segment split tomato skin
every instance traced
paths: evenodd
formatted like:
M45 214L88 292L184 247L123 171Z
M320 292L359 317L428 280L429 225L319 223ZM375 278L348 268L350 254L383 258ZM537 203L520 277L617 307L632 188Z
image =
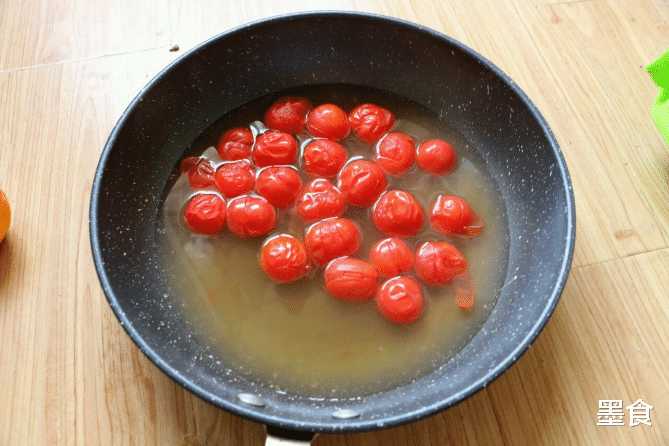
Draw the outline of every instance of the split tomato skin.
M307 231L305 238L305 246L309 257L317 266L322 267L332 260L341 257L353 255L358 251L361 241L361 234L357 225L352 220L341 218L333 218L313 224Z
M410 271L413 267L414 259L413 252L406 243L399 238L395 237L390 237L381 240L374 245L370 251L369 257L371 262L375 267L381 278L389 278L397 276Z
M346 203L343 194L331 183L325 179L315 179L306 185L302 191L296 205L298 215L303 222L310 223L334 217L338 217L342 215L346 208Z
M392 278L384 282L379 288L376 294L376 300L377 306L383 316L390 321L400 324L407 325L416 321L422 314L424 305L424 301L422 289L416 280L410 277L401 276Z
M249 161L245 160L226 162L219 166L214 175L214 181L217 187L226 198L233 198L247 193L253 190L255 183L255 170Z
M257 137L255 145L253 149L253 160L257 167L264 167L276 165L288 165L293 164L296 158L298 150L297 142L291 134L276 130L268 130Z
M183 159L180 163L180 172L183 173L188 173L192 167L196 165L197 163L201 158L199 157L188 157Z
M256 181L256 192L261 196L267 200L270 204L279 209L284 209L293 203L299 194L302 188L302 181L299 174L296 169L291 166L271 166L261 170L258 174Z
M453 284L456 294L456 303L462 310L469 310L474 307L476 296L475 286L469 270L468 270L454 278Z
M371 206L388 187L388 182L384 172L377 164L371 161L363 159L357 159L346 164L339 174L338 185L346 200L350 204L357 207L366 207Z
M184 218L186 225L192 232L205 235L213 235L218 233L223 230L225 226L227 205L224 199L216 193L198 193L189 199L184 209Z
M464 198L457 196L449 196L439 195L431 207L429 217L431 226L440 233L451 236L455 235L466 236L473 236L479 234L483 228L483 223L481 219L471 208Z
M343 109L333 104L323 104L316 107L309 112L306 123L306 128L309 134L315 137L331 139L337 141L345 139L350 133L350 127L347 114Z
M445 285L452 283L454 279L467 271L467 262L463 255L459 250L449 243L441 241L424 242L417 250L414 257L414 270L419 280L428 285L438 286Z
M374 104L366 103L360 105L353 109L349 115L349 120L350 126L354 133L363 141L369 143L375 143L391 130L395 123L395 117L389 110Z
M362 302L368 300L374 296L377 288L378 277L377 272L373 265L360 259L349 257L343 257L332 261L327 266L324 272L325 289L334 296L345 301L356 302Z
M187 175L189 183L192 187L197 189L204 188L211 186L214 182L215 169L211 161L205 158L198 158L189 169Z
M419 145L416 154L416 162L421 169L428 173L435 175L446 175L452 172L455 168L457 162L457 158L455 152L450 144L440 139L432 139L423 142Z
M265 235L271 231L277 224L277 214L275 208L263 198L250 195L243 195L232 200L228 203L227 218L227 224L228 228L232 233L241 238L247 238Z
M247 128L238 127L229 130L220 137L217 147L217 151L220 157L224 161L234 161L244 159L250 159L252 154L252 149L254 141L254 136L251 130Z
M307 114L312 109L312 104L306 98L289 96L278 100L270 107L265 116L265 124L271 129L278 130L286 133L297 134L303 131L306 121Z
M327 139L315 139L306 145L302 157L302 163L305 171L308 175L326 178L331 178L337 175L345 164L347 160L347 151L343 146L335 141Z
M387 236L394 237L409 237L415 234L422 228L424 220L424 212L421 206L409 192L398 190L392 190L383 194L376 203L372 212L372 220L377 229Z
M304 244L298 238L288 235L282 234L269 239L262 245L260 256L260 265L264 272L273 280L278 283L283 284L295 282L305 276L308 272L308 262L306 250Z
M416 148L413 138L406 134L401 132L390 132L377 144L376 162L389 173L396 176L402 175L412 167L415 161Z

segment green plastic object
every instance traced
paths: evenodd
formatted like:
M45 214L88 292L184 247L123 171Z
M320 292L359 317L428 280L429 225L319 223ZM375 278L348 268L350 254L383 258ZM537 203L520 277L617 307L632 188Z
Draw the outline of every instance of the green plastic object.
M659 128L667 144L669 144L669 48L656 60L647 65L646 69L657 86L660 87L660 91L653 104L651 114L656 124Z

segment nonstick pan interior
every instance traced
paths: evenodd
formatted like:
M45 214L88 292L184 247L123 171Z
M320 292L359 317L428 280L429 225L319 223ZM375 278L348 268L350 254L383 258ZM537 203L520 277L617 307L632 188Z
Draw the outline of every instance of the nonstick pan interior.
M480 390L506 370L529 347L547 321L559 299L571 262L574 239L574 204L568 172L557 143L543 118L524 93L501 71L472 50L437 32L403 21L368 14L337 12L314 12L272 18L234 29L206 42L182 56L148 84L128 107L110 136L99 163L92 192L90 222L93 255L102 287L119 321L141 350L168 376L209 403L246 418L269 425L298 430L328 432L373 430L415 421L452 406ZM174 166L198 135L226 112L266 94L298 86L319 84L349 84L376 88L404 96L444 116L476 147L502 192L509 223L510 248L506 280L494 310L480 332L456 356L434 372L404 387L369 396L342 400L315 399L282 394L227 372L195 339L174 308L156 256L155 228L160 201Z

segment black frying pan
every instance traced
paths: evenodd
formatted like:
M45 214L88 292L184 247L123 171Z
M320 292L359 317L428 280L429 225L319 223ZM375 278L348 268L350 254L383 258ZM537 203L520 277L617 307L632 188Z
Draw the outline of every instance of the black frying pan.
M315 12L271 18L226 32L194 48L165 69L140 92L119 120L106 145L97 170L91 198L90 223L92 250L102 287L121 324L144 354L172 379L207 402L242 417L276 428L312 432L356 432L391 427L430 416L473 395L509 368L532 343L546 323L556 305L569 272L574 243L575 210L570 180L560 149L546 122L528 98L505 74L471 49L435 31L405 21L367 14L340 12ZM449 121L476 146L502 193L508 217L510 242L507 276L494 310L482 329L460 353L431 374L400 388L350 401L319 401L277 392L236 376L227 376L194 338L187 336L188 328L170 304L155 254L155 227L160 200L174 167L195 138L223 114L265 94L296 86L337 83L367 86L402 95L434 111L448 111Z

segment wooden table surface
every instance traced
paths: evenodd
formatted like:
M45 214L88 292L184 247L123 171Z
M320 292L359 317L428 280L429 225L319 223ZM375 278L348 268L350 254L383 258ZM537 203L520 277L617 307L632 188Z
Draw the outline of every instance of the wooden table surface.
M86 444L181 445L260 445L265 437L263 427L211 407L174 384L140 353L119 325L102 292L93 264L88 231L89 196L96 166L108 134L132 98L162 68L201 41L243 23L282 13L328 8L373 12L413 21L450 35L487 57L514 79L542 111L562 148L573 180L577 211L577 238L572 271L556 312L532 347L510 370L474 397L434 417L405 426L371 433L318 436L314 445L646 445L669 444L669 149L649 116L651 104L658 91L643 67L669 47L669 3L665 0L383 0L280 1L130 0L75 2L64 0L3 0L0 4L0 188L7 193L13 212L12 228L0 248L0 445ZM654 407L649 413L652 426L631 424L631 411L624 409L623 426L598 426L599 401L618 400L625 408L640 400Z

